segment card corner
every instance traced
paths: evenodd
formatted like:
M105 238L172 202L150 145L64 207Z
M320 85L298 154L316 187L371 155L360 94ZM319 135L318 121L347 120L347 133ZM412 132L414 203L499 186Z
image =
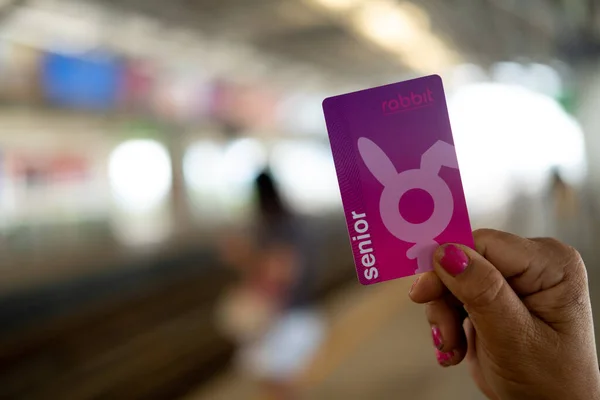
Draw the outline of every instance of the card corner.
M335 98L334 96L329 96L331 97L325 97L327 98L323 99L321 103L323 110L325 110L330 107Z

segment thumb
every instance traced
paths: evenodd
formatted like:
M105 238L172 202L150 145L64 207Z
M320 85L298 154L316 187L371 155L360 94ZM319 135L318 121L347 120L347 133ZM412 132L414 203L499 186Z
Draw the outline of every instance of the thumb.
M528 310L497 268L477 252L465 246L460 245L448 244L437 249L434 255L434 268L436 273L448 289L464 306L479 336L486 341L491 340L494 344L511 343L526 332L527 328L531 326L532 318Z

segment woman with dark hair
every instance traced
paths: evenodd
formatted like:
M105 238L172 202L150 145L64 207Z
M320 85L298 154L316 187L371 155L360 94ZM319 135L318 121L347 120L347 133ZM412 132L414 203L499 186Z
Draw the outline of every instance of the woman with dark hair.
M265 170L259 174L255 180L256 193L258 202L258 208L260 212L260 216L266 221L284 218L289 216L290 214L285 206L277 188L274 180L269 170Z
M288 399L294 391L293 381L311 359L323 336L323 325L320 316L313 310L312 297L312 285L314 281L314 249L302 224L287 207L269 170L265 170L255 179L256 201L256 224L249 235L250 244L236 247L246 249L248 254L237 262L243 276L241 284L232 291L223 313L223 327L241 343L240 359L245 370L250 371L259 382L269 399ZM229 247L223 251L236 251Z

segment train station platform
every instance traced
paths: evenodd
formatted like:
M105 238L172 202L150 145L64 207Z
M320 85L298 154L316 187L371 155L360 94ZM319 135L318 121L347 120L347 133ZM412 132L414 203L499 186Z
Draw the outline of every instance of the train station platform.
M328 338L311 366L301 378L303 389L300 398L314 400L347 399L402 399L437 400L441 398L449 399L476 400L484 399L471 381L464 365L445 369L438 366L435 358L428 325L422 307L411 303L407 295L412 279L407 279L381 284L374 287L362 287L358 283L350 284L328 299L322 307L328 318L330 325ZM213 400L258 399L257 389L251 381L230 370L200 389L187 396L185 400Z

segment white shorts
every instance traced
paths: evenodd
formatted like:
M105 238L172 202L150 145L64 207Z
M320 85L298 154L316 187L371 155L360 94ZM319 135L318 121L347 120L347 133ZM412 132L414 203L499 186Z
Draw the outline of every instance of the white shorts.
M241 350L241 361L245 369L259 379L280 380L292 379L304 369L313 358L323 340L325 332L325 323L319 313L311 310L293 310L281 316L261 339Z

